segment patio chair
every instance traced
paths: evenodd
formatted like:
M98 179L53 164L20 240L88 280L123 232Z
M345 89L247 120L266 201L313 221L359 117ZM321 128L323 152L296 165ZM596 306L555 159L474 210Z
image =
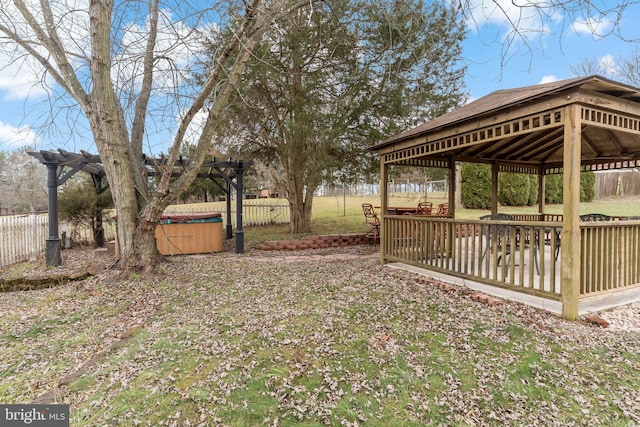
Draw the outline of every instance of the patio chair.
M580 215L580 221L586 222L605 221L609 221L613 220L613 217L608 215L596 213L590 213L592 214L588 214Z
M416 215L431 215L432 213L432 206L433 206L432 202L420 202L417 208Z
M447 203L442 203L438 205L438 209L437 210L436 215L445 216L449 214L449 204Z
M364 203L362 205L363 212L365 217L365 221L371 228L367 231L366 236L371 239L375 245L379 240L380 230L380 220L376 213L372 204Z
M492 251L495 243L498 255L497 264L500 265L503 253L507 257L506 264L508 269L510 261L512 238L512 233L515 233L516 229L508 224L490 224L481 226L481 233L484 237L486 246L481 255L480 264L489 251ZM479 220L504 221L514 221L514 215L499 213L481 216ZM514 250L518 250L519 240L517 235L514 240L516 244Z

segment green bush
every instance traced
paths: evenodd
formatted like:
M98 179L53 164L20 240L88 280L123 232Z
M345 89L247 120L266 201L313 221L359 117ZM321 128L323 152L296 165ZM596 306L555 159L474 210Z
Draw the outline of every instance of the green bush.
M563 185L562 178L562 174L556 175L549 175L545 177L545 203L550 204L557 204L562 203Z
M538 203L538 198L539 194L538 187L538 176L536 175L528 175L529 181L529 196L527 204L528 206L532 206Z
M472 209L491 209L491 166L486 164L480 164L464 163L461 170L461 179L462 203L464 207ZM510 206L532 206L538 203L538 175L511 173L501 173L499 177L498 194L498 200L501 205ZM563 174L555 174L545 176L545 204L560 204L563 200ZM591 202L595 195L595 174L591 172L582 172L580 176L580 202Z
M469 163L463 163L461 170L461 197L463 206L472 209L489 209L491 205L491 169L490 165Z
M499 175L498 196L498 200L501 205L510 206L523 206L528 204L530 195L530 182L527 174L513 173L502 173Z
M64 186L60 194L58 200L58 208L60 219L67 221L75 226L84 226L88 227L92 230L94 237L94 243L98 246L104 246L104 232L102 222L102 212L106 209L111 209L114 205L110 190L98 194L91 180L88 176L81 176Z
M591 202L595 195L595 173L590 171L588 172L582 172L580 176L580 202Z
M546 177L545 186L545 201L549 204L559 204L563 202L563 174L558 174L556 175L550 175ZM589 171L580 173L580 202L588 202L592 201L595 195L595 174Z

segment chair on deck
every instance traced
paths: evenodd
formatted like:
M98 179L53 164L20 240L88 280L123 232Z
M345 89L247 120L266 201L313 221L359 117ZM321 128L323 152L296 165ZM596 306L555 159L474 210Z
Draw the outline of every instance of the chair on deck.
M608 215L596 213L590 213L592 214L588 214L580 215L580 221L586 222L605 221L610 221L614 218Z
M518 250L519 240L517 235L512 239L512 233L515 233L515 228L507 224L492 224L488 225L482 225L481 229L486 243L486 247L481 255L480 264L488 252L493 250L494 241L498 255L497 262L498 266L502 259L503 252L507 258L506 265L508 269L510 262L511 249ZM506 221L514 221L513 215L500 213L481 216L479 220ZM512 241L515 241L516 247L511 247Z
M362 205L363 211L365 218L365 222L371 226L370 230L366 234L367 237L372 239L375 245L379 239L380 231L380 220L376 213L372 204L364 203Z
M417 208L416 215L431 215L432 213L432 209L433 205L432 202L420 202Z
M442 203L438 205L438 209L437 210L436 215L443 216L445 216L449 214L449 204L447 203Z

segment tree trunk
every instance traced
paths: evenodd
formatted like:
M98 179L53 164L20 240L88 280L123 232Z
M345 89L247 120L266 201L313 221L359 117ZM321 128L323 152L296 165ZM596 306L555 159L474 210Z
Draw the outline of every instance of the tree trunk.
M293 192L289 188L288 195L288 199L290 206L290 217L289 230L290 234L311 233L311 220L312 212L313 194L317 186L315 185L308 185L302 191Z
M94 214L94 218L92 221L92 225L94 237L94 242L96 247L101 248L105 247L105 240L103 222L103 213L102 209L96 209Z

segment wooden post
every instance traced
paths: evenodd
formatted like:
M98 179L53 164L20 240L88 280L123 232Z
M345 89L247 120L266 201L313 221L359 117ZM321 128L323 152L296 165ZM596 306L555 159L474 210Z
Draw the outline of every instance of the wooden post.
M381 210L379 213L380 221L380 250L381 262L382 264L386 263L385 258L386 231L384 224L384 218L386 214L388 207L388 167L384 161L384 156L382 154L380 162L381 168L380 188L381 204L380 202Z
M456 162L451 157L448 171L449 189L448 199L449 207L449 216L455 217L455 210L456 190L457 192L456 185L456 166L455 168Z
M543 216L545 212L545 200L546 196L545 189L545 185L546 177L544 173L544 168L541 166L538 175L538 212ZM541 218L542 221L545 218Z
M449 171L448 175L449 183L449 198L448 196L449 208L448 214L451 218L455 218L455 211L456 207L455 205L457 188L456 187L456 163L452 157L450 157ZM449 228L449 237L446 242L447 259L450 259L454 249L455 239L455 224L448 223L444 225Z
M492 172L491 181L491 213L495 215L498 211L498 177L499 167L498 163L495 162L491 164L491 174Z
M578 316L578 311L580 288L580 233L579 214L580 192L581 142L581 130L580 105L572 104L565 108L564 132L563 173L563 225L561 245L561 279L562 301L562 315L564 319L575 320Z

